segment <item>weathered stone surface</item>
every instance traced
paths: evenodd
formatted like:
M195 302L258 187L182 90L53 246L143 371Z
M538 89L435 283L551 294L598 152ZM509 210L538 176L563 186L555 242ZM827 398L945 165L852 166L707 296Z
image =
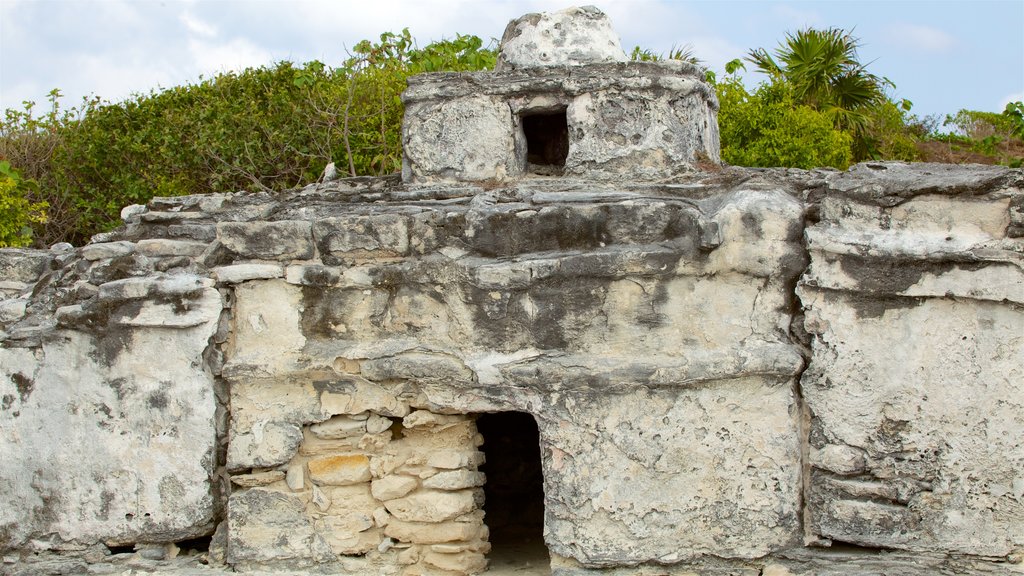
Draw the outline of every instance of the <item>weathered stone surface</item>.
M375 498L381 501L391 500L402 497L408 494L418 486L418 482L415 478L407 476L391 475L373 481L371 487L372 493Z
M126 255L135 251L136 247L134 243L126 241L116 241L118 242L98 243L93 243L82 247L81 252L83 258L92 261L113 258Z
M279 278L283 276L284 270L280 264L238 264L215 268L211 271L214 278L219 282L234 284L251 280Z
M319 220L313 224L313 234L322 258L328 264L337 264L347 258L392 257L405 255L409 248L408 225L404 216L395 214L377 214L375 215L357 215Z
M293 569L331 562L335 560L334 552L324 538L313 529L313 525L305 516L301 500L283 493L260 488L255 488L232 494L228 504L228 521L230 527L227 552L227 563L236 566L275 564Z
M54 256L51 252L44 250L22 249L6 248L0 251L0 278L6 281L15 281L27 283L35 283L48 268Z
M552 551L590 565L610 565L651 560L672 564L703 553L752 559L799 542L800 453L793 388L785 379L747 378L696 389L634 392L614 396L575 394L566 398L567 413L559 420L541 428L546 484L558 493L547 499L549 545Z
M409 105L403 121L403 178L409 181L425 180L433 177L449 180L480 181L521 175L522 171L516 163L513 121L506 104L495 98L487 96L477 96L464 99L442 102L436 105Z
M175 541L205 534L212 529L214 506L211 478L215 451L215 405L212 376L202 368L202 355L216 326L219 309L209 310L204 322L182 329L109 327L96 334L59 330L38 348L0 348L0 439L0 502L0 548L21 547L31 538L43 547L68 543L87 545L96 542ZM139 362L139 358L160 358L158 363Z
M398 520L406 522L443 522L470 512L476 508L473 492L469 490L456 492L434 491L423 490L405 497L385 502L386 509Z
M243 258L277 260L305 259L312 257L314 250L310 222L279 221L275 222L249 222L245 223L223 222L217 225L217 239L228 250Z
M316 483L342 486L370 481L371 477L368 457L361 454L323 457L310 461L308 465L311 479Z
M552 13L528 14L510 22L505 30L500 46L497 70L559 65L559 66L588 64L598 62L625 62L627 58L609 19L599 10L593 6L575 7Z
M1020 441L1024 392L1024 320L1020 244L1008 238L1010 197L1000 186L1021 179L1010 170L985 168L973 173L962 168L886 164L862 166L829 182L841 194L822 201L822 222L808 231L812 261L799 290L806 311L806 329L813 335L814 359L801 383L813 416L810 508L814 531L822 537L869 546L1003 556L1024 546L1024 446Z

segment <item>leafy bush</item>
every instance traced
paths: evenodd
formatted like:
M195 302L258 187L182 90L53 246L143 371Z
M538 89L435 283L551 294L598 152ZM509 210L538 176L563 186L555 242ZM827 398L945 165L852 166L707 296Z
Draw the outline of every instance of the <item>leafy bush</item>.
M34 180L24 179L17 170L12 168L7 161L0 161L0 248L28 246L32 240L32 224L41 224L46 222L46 203L32 203L27 197L37 188Z
M155 195L167 196L247 189L277 191L315 181L330 161L352 175L383 175L400 169L402 156L400 128L403 111L400 95L410 74L429 71L463 71L493 68L497 52L476 37L459 35L417 49L408 31L381 34L379 42L361 41L338 68L314 61L300 66L289 62L220 75L189 85L137 96L116 105L88 99L80 108L61 111L58 92L51 93L51 111L37 118L30 102L23 111L8 110L0 126L0 157L21 168L40 185L25 198L31 203L47 202L53 217L45 228L36 223L36 243L46 245L63 239L81 245L94 234L120 224L118 214L123 205L146 202Z
M899 103L887 99L865 110L863 129L859 138L854 139L854 158L861 159L915 161L921 158L916 144L920 139L915 130L920 130L913 125L914 119L909 115L910 103L905 100Z
M715 85L720 103L719 120L722 160L728 163L743 166L768 167L781 166L803 168L828 166L844 169L850 164L852 139L850 135L835 128L831 119L810 107L796 103L791 86L784 82L763 83L752 93L748 92L738 77L733 74Z

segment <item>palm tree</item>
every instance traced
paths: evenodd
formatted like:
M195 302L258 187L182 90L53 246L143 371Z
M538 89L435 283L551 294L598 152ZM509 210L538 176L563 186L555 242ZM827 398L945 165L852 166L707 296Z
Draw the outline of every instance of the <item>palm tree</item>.
M776 60L763 48L751 50L746 59L775 81L783 81L790 85L798 102L820 111L828 116L838 129L849 129L860 134L866 121L865 110L885 100L883 87L889 82L868 72L857 56L859 40L841 29L833 28L822 30L808 28L793 34L787 33L785 41L775 50Z

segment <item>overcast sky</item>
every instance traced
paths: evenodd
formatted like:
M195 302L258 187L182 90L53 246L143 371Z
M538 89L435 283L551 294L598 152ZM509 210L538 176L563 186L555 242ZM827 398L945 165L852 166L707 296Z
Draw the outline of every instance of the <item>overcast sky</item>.
M222 71L269 64L279 60L341 62L347 48L362 39L408 27L420 45L459 33L499 39L508 20L528 12L555 11L572 3L535 0L333 0L0 0L0 108L20 107L23 100L45 101L46 92L59 87L72 105L89 93L114 101L151 90L194 82ZM808 26L850 29L862 40L861 61L870 63L869 70L896 82L898 96L912 100L916 114L947 114L962 108L1001 111L1007 101L1024 99L1024 0L974 1L777 2L759 1L592 0L610 16L628 52L635 44L661 52L688 43L709 68L720 72L726 62L756 47L775 47L787 32Z

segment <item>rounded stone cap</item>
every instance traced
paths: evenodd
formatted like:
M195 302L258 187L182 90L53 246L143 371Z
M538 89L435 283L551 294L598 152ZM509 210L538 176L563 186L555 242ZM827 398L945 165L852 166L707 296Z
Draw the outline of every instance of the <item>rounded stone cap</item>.
M495 71L552 66L567 66L598 63L623 62L628 60L608 17L595 6L571 7L555 13L536 13L528 14L510 22L503 34Z

